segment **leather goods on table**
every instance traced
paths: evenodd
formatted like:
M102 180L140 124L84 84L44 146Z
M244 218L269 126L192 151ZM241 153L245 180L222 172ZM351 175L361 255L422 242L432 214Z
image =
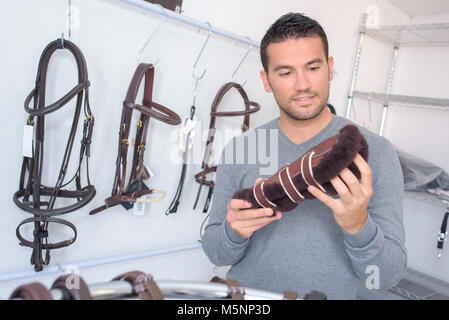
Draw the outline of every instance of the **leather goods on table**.
M293 210L299 203L306 199L314 199L313 195L307 191L307 187L311 185L330 195L335 195L336 192L329 180L337 176L346 167L353 172L358 179L360 179L360 173L353 161L358 152L366 161L368 158L368 146L364 137L356 126L350 124L345 126L335 135L314 146L292 163L286 165L271 177L260 182L253 187L239 190L234 193L233 198L247 200L253 204L252 208L272 208L278 211L285 212Z
M223 279L217 276L214 276L210 281L210 282L226 284L228 288L228 297L231 297L232 300L245 300L245 287L241 286L241 285L238 281L231 279ZM284 290L283 300L297 300L298 296L296 292L288 290Z
M34 266L35 271L41 271L50 261L50 250L61 248L71 245L76 239L77 229L72 223L54 216L65 214L76 210L89 203L96 193L94 186L90 184L87 161L90 155L90 147L94 122L94 118L90 110L88 89L90 85L85 58L79 48L68 40L59 39L47 45L40 58L35 86L25 101L25 110L28 114L27 125L33 133L32 154L24 155L21 172L19 190L14 194L13 199L17 207L34 216L21 222L16 230L16 235L20 241L20 245L33 248L31 262ZM66 147L56 183L53 187L45 186L40 182L43 175L45 126L46 117L64 106L76 96L76 102L73 119ZM55 102L47 106L45 102L47 72L50 59L58 49L67 49L74 57L78 70L78 84L64 96ZM74 175L69 181L65 180L81 112L85 117L77 168ZM49 243L48 236L48 228L50 223L57 223L69 227L75 233L73 238L55 243ZM28 223L34 223L33 241L26 240L20 233L21 226ZM81 177L81 168L86 155L86 169L87 185L82 188ZM77 202L58 207L54 204L60 198L72 199ZM74 180L77 189L73 190L63 189ZM46 250L45 260L42 256L42 250ZM30 106L32 100L34 105Z
M164 300L164 295L151 275L140 271L132 271L119 275L112 280L118 280L130 282L133 287L133 293L138 295L140 300Z
M62 300L92 300L92 297L90 293L89 288L86 282L79 275L73 274L63 275L57 278L52 285L51 289L58 289L62 290L63 295Z
M33 300L53 300L53 297L48 289L42 284L38 282L35 282L17 287L9 297L10 300L14 299Z
M140 63L136 69L127 92L123 106L120 127L116 165L116 171L111 196L105 199L105 205L95 209L90 212L91 216L107 208L121 204L127 209L131 208L142 197L154 193L165 193L161 191L148 188L142 181L150 179L150 173L144 163L144 153L146 146L146 139L149 123L151 117L170 125L178 125L181 121L180 117L173 111L152 101L152 96L154 77L154 66L151 64ZM140 118L137 122L137 126L131 170L128 184L125 185L127 165L127 157L129 142L128 140L130 131L132 116L134 110L140 111ZM137 94L141 83L144 78L144 92L142 105L135 103ZM163 196L156 199L152 199L145 202L160 200Z
M195 180L200 184L193 209L197 209L196 208L203 185L209 186L209 191L203 211L205 213L207 212L212 196L214 185L214 181L210 181L206 180L206 175L216 171L217 166L210 166L209 161L212 151L212 147L216 130L215 125L217 117L225 117L244 116L243 123L241 128L243 133L249 129L249 114L256 112L261 108L257 102L250 101L242 86L237 83L229 82L223 85L219 90L213 101L210 114L211 116L207 141L202 164L202 170L195 175ZM236 89L243 99L245 110L241 111L236 111L218 112L217 110L219 105L225 94L233 88Z
M223 279L217 276L215 276L209 281L215 283L220 283L225 284L228 288L228 296L233 300L245 300L245 288L241 286L239 282L235 280L231 279Z

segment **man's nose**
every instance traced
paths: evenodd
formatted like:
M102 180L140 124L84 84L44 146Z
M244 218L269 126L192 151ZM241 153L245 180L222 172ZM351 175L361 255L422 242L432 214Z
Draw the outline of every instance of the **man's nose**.
M294 90L297 91L304 92L310 89L311 87L311 83L309 79L305 73L303 72L297 72L296 75L294 85Z

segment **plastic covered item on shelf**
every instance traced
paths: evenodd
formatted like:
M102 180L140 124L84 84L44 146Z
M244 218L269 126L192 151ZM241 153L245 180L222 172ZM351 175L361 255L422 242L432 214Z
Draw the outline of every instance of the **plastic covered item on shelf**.
M449 174L442 168L430 162L405 152L395 147L394 148L399 158L404 178L404 187L406 191L419 191L430 192L440 197L446 197L449 201Z

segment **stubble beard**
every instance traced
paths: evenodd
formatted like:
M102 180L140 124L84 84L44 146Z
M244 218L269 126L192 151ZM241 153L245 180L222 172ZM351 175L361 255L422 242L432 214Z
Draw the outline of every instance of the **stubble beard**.
M295 111L296 110L291 110L291 108L285 107L281 105L278 103L279 106L282 111L290 118L296 120L302 120L302 121L306 120L310 120L315 118L318 117L327 105L327 103L321 103L318 107L313 113L308 115L304 115L303 113Z
M327 103L329 96L330 91L328 86L327 92L321 96L317 94L313 93L314 96L320 99L320 105L310 114L305 114L299 110L294 110L294 108L289 106L285 106L278 98L270 83L270 85L275 99L280 109L290 118L296 120L310 120L318 117L327 105ZM293 97L289 98L289 102L293 101ZM305 92L304 95L311 93L309 92ZM297 97L300 94L296 94ZM322 96L325 99L321 99Z

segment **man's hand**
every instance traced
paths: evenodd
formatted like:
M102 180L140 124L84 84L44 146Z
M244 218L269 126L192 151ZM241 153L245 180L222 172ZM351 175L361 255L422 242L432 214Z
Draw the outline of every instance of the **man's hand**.
M274 221L281 219L282 213L276 210L273 215L273 209L267 208L249 209L253 205L245 200L233 199L227 204L227 214L226 219L233 230L243 238L249 238L257 230ZM254 185L255 185L260 181L264 179L258 178Z
M360 183L357 178L349 169L345 168L334 178L329 180L337 192L339 197L337 200L327 195L313 186L308 186L308 191L332 210L337 223L345 232L353 234L359 231L364 225L368 216L367 209L372 193L372 175L371 170L366 161L357 153L354 161L361 174Z

